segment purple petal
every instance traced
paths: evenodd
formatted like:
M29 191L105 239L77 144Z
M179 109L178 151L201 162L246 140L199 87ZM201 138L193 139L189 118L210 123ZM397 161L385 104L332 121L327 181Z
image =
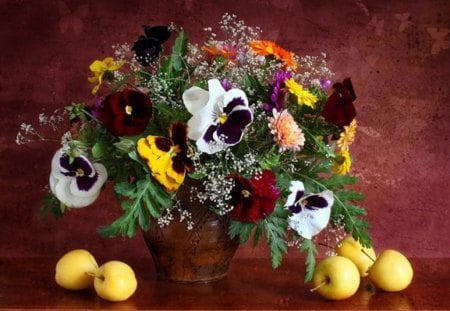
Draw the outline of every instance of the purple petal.
M297 203L293 205L288 207L290 211L291 211L295 214L301 212L302 208L300 204Z
M222 86L225 90L226 91L228 91L233 88L232 84L226 79L221 80L220 82Z
M203 140L204 140L209 143L209 142L213 141L213 135L217 128L217 125L211 125L206 131L203 136Z
M241 105L246 107L244 99L243 99L239 97L235 97L237 98L233 98L230 102L229 101L223 109L223 112L227 114L228 115L232 112L234 108Z
M293 202L297 202L303 197L304 193L304 190L300 190L296 192L295 201Z
M306 197L302 199L302 203L304 204L307 209L311 210L328 207L329 204L327 200L322 196L317 194L313 194L313 195L306 196Z
M89 160L84 157L80 156L75 158L72 163L70 163L68 155L63 155L60 159L60 165L63 170L62 173L67 176L74 176L78 174L85 175L83 176L88 176L95 175L95 173Z
M242 136L243 132L247 125L251 123L252 119L252 112L248 109L243 109L241 110L233 111L228 117L225 123L221 124L217 129L217 135L221 140L227 144L233 145L239 142Z
M92 177L84 176L80 176L76 177L76 182L77 186L80 191L89 191L94 186L98 179L98 174L96 174Z

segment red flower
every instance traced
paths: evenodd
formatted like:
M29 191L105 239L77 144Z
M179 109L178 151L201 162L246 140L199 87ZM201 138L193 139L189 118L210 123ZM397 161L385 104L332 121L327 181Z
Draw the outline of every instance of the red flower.
M275 174L270 171L266 170L260 175L254 176L249 180L242 177L237 174L233 176L235 182L235 186L231 192L231 203L234 207L230 214L231 217L239 221L246 222L255 222L259 220L264 219L272 213L275 207L276 202L280 195L280 189L276 187L276 181Z
M145 130L152 115L152 104L148 96L140 92L128 89L123 89L125 90L111 94L104 98L102 102L94 108L93 114L102 122L108 131L117 136L131 136L139 134Z
M322 114L326 121L339 127L341 127L349 125L356 115L356 110L353 104L353 102L356 98L352 83L350 78L345 78L342 83L340 82L333 84L334 92L330 96L327 101Z

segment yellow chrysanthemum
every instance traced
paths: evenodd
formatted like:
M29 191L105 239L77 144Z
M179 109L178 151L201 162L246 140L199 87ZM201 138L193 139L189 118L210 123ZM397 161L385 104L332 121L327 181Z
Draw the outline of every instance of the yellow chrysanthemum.
M335 174L340 175L344 175L350 172L351 165L352 163L350 155L348 151L346 150L339 150L336 154L332 168L332 170Z
M337 142L337 146L338 146L340 150L347 150L348 152L349 147L353 142L355 138L356 131L357 125L356 119L352 119L354 120L347 126L344 126L344 130L341 134L340 132L340 137Z
M103 81L105 74L119 69L123 65L123 61L116 61L111 57L107 57L102 60L96 60L88 67L94 74L94 76L88 78L89 82L96 84L92 90L92 94L96 94L98 92L99 88Z
M275 43L271 41L263 40L258 41L254 41L250 43L250 48L257 54L263 56L267 56L272 55L278 60L283 61L285 65L293 71L297 71L297 64L295 60L295 54L282 48Z
M292 78L291 78L287 80L286 79L285 84L289 92L293 94L297 97L298 104L301 105L303 104L308 106L312 108L315 108L315 104L318 100L318 98L307 90L303 89L303 86L299 84Z

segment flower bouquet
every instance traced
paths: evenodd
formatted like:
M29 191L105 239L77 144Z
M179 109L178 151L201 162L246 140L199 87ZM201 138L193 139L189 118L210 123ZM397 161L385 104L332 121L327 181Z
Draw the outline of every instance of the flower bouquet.
M299 56L271 41L263 40L261 28L248 26L233 15L225 14L219 24L224 36L216 35L210 27L205 29L207 39L201 45L190 42L185 31L174 26L144 26L144 33L132 44L113 45L114 56L94 61L90 66L93 98L87 103L74 103L50 116L40 115L41 124L59 127L65 119L70 120L70 129L63 135L60 149L54 154L49 181L50 188L42 209L44 215L51 212L58 217L74 208L85 207L95 202L107 180L113 183L123 211L123 216L108 225L99 228L100 234L105 237L134 236L140 227L144 232L152 226L168 226L178 212L186 222L186 231L195 226L175 195L189 178L201 182L203 189L193 189L192 195L217 215L231 218L228 232L230 239L238 238L242 244L251 240L254 246L263 241L269 245L273 268L281 264L283 255L292 247L306 253L306 281L312 277L319 242L329 244L332 238L338 239L345 233L350 233L365 246L369 245L368 224L363 218L367 211L354 203L363 199L363 194L346 188L358 180L350 174L351 161L349 147L354 140L356 126L354 101L356 97L350 78L331 84L332 74L327 67L325 53L318 56ZM18 143L46 139L31 124L23 124L17 138ZM164 45L173 42L171 49L167 54Z

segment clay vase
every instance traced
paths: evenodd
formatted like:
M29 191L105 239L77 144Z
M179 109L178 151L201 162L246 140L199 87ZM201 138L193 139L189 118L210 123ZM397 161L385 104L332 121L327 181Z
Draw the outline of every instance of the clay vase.
M219 216L209 210L208 205L200 202L191 195L191 186L198 188L203 187L201 183L187 179L177 192L177 197L180 202L181 208L190 212L192 216L193 226L192 230L187 230L186 221L180 222L179 213L175 210L173 214L174 218L169 225L161 228L155 221L147 232L143 232L144 239L151 253L155 266L158 279L182 282L207 282L222 279L227 275L230 263L239 245L239 239L229 239L228 232L230 220L227 216Z

